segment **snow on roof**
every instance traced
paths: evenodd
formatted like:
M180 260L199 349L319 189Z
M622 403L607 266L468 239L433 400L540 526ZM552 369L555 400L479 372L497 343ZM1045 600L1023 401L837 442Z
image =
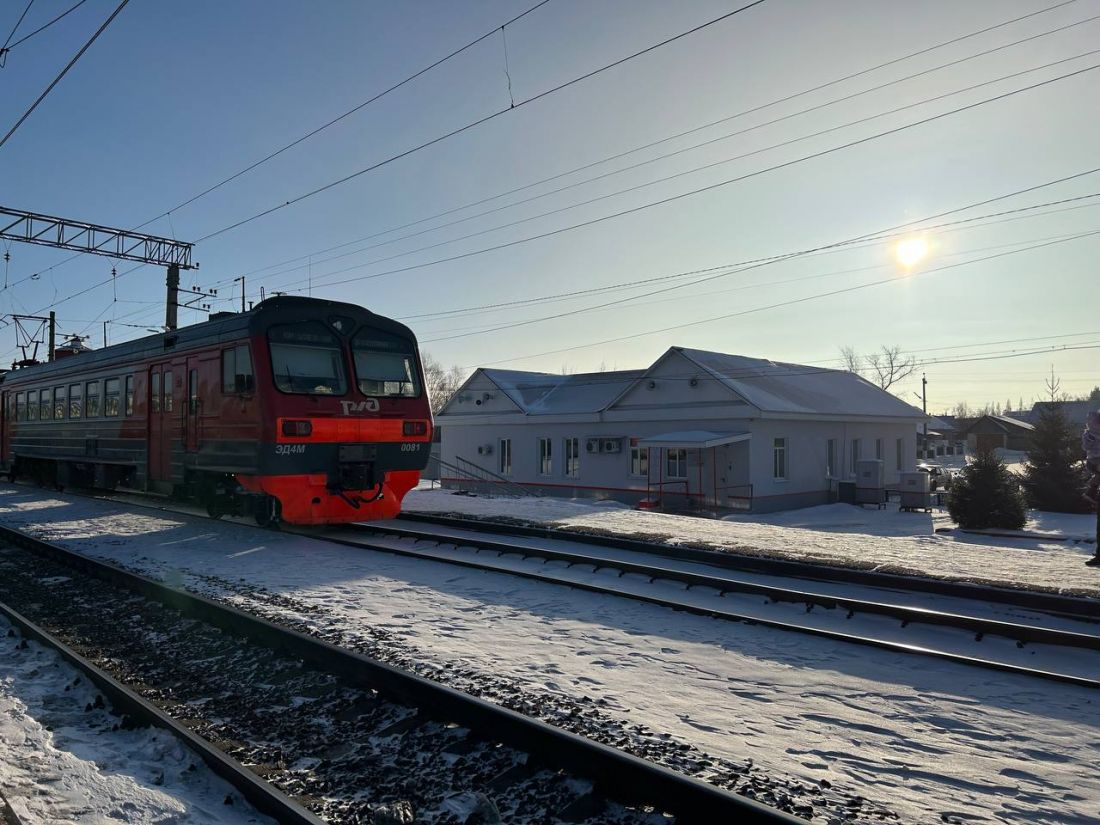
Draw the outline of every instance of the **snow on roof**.
M678 351L722 381L741 397L762 411L805 414L858 415L925 419L925 415L919 410L851 372L684 348L673 347Z
M853 415L925 420L923 412L850 372L677 347L668 350L681 354L753 406L764 412L789 413L811 415ZM527 415L595 413L606 409L665 357L649 368L569 375L483 368L478 371L494 383Z
M1034 430L1034 426L1030 423L1002 415L988 414L982 417L982 418L991 419L1004 427L1012 428L1016 427L1028 430ZM981 418L970 425L973 427Z

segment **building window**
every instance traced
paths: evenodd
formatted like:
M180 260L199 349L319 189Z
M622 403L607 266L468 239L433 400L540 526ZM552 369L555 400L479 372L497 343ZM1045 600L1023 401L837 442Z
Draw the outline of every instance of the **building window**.
M254 390L254 379L250 355L249 345L241 345L231 349L224 350L222 366L223 374L223 392L227 394L240 394L249 393Z
M118 417L120 409L120 395L121 383L119 378L110 378L105 380L104 389L104 415L112 417Z
M875 456L877 460L884 460L884 442L882 438L878 438L875 442L875 449L876 453Z
M580 459L579 448L579 438L563 438L563 472L566 477L575 478L579 478L579 463Z
M826 462L826 474L828 478L832 478L836 477L836 459L837 455L836 446L836 439L827 439Z
M669 479L683 479L687 478L687 450L683 448L672 448L667 451L666 464L666 474Z
M512 443L511 439L499 439L499 472L503 475L512 475Z
M33 390L27 392L27 421L34 421L38 419L38 392Z
M173 376L171 371L165 371L163 374L163 412L172 412L173 408L173 395L174 391L173 382Z
M788 472L787 461L787 440L784 438L775 438L773 442L773 478L776 480L786 480Z
M125 415L129 417L133 415L134 411L134 375L129 375L125 377Z
M896 441L896 465L898 470L901 471L904 465L904 439L899 437Z
M861 451L861 443L860 439L852 439L851 444L851 460L850 475L854 477L856 473L856 465L860 459Z
M69 387L69 419L77 419L81 418L83 414L82 403L82 394L83 386L80 384L71 384Z
M67 394L65 386L54 387L54 418L58 420L62 420L66 417L67 405Z
M16 421L22 421L26 420L26 404L25 395L22 391L16 394Z
M85 386L85 417L89 418L99 416L101 412L100 405L100 386L98 381L87 382Z
M552 439L547 437L538 439L538 460L539 474L543 476L548 476L552 474Z
M52 389L42 389L40 396L40 420L51 420L53 416L53 406Z
M631 475L637 477L649 477L649 448L645 447L631 446Z

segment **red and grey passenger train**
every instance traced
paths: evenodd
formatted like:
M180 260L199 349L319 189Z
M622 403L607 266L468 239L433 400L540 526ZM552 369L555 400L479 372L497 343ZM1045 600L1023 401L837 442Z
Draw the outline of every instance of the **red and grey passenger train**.
M261 525L279 521L307 526L394 517L427 463L432 439L432 419L415 337L406 326L352 304L278 295L243 313L219 313L204 323L8 372L0 384L3 414L0 424L0 469L11 477L27 475L43 483L114 489L120 486L187 497L204 503L210 513L252 515Z

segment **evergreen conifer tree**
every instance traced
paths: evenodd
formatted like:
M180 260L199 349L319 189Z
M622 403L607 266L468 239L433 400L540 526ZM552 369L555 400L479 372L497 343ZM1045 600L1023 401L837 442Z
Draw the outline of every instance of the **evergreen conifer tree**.
M1085 512L1089 509L1082 495L1085 480L1082 465L1083 454L1080 445L1080 434L1071 426L1061 405L1057 404L1042 408L1032 436L1032 443L1024 473L1023 484L1029 505L1037 510L1074 513Z
M1017 478L993 451L982 451L971 461L952 485L948 509L951 516L961 527L969 529L999 528L1006 529L1021 529L1026 521L1026 503Z

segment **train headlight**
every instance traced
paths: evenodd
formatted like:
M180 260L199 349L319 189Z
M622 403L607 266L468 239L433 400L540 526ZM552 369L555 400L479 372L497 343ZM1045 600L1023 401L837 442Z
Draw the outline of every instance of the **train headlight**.
M282 431L284 436L307 437L312 434L312 425L310 421L306 420L284 420L282 424Z
M403 436L423 436L427 435L428 429L428 422L420 420L403 421Z

